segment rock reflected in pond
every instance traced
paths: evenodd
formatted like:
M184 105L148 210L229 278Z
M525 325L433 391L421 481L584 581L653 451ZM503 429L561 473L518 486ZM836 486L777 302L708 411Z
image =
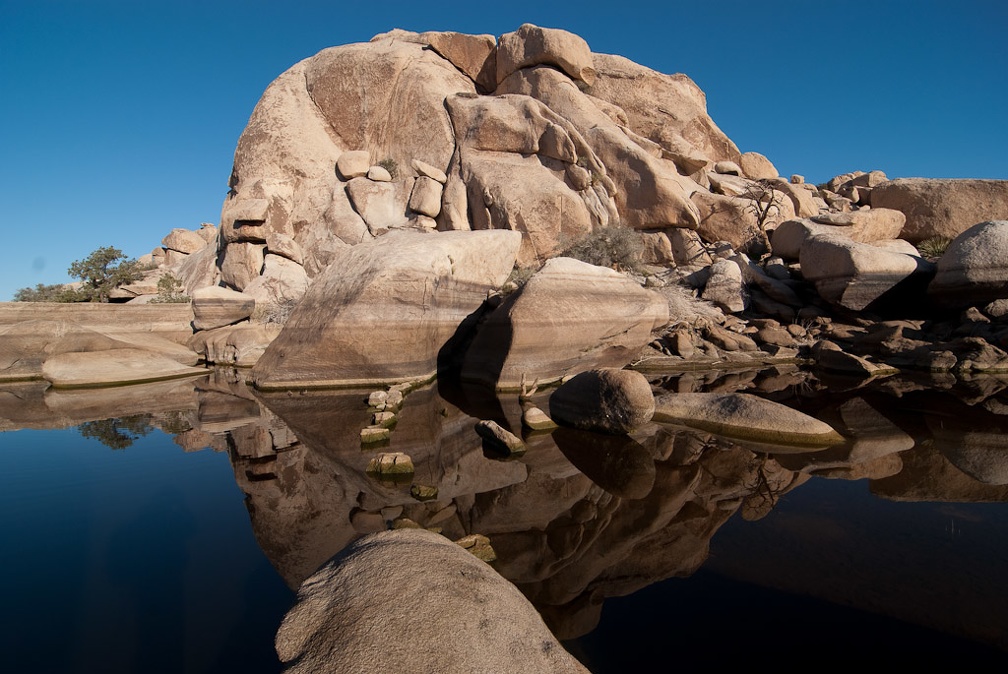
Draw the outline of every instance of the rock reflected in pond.
M627 499L643 499L650 493L655 481L655 468L652 452L631 437L608 435L561 427L551 435L557 446L568 460L593 482L610 494Z

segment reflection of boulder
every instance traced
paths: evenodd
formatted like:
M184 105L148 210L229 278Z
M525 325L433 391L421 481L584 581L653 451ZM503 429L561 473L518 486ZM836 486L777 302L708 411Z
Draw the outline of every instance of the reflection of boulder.
M286 671L312 673L360 671L481 672L587 672L555 639L528 600L485 563L443 537L417 529L381 532L360 540L306 581L276 634L276 648L281 661L294 663Z
M966 474L952 463L936 449L918 446L914 451L901 454L903 468L898 474L878 480L871 480L871 492L878 496L896 501L971 502L1008 502L1008 486L984 484Z
M928 415L926 419L928 427L934 437L934 447L950 462L964 473L981 483L994 486L1008 486L1008 421L983 409L970 408L955 416Z

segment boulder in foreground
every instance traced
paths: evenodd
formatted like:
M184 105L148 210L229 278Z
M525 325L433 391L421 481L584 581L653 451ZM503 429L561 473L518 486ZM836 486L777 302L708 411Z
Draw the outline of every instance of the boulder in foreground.
M55 387L103 386L147 382L189 376L205 375L208 370L184 365L166 356L140 349L123 348L100 351L61 353L48 358L42 365L42 375Z
M583 673L588 671L570 655L548 630L536 610L518 590L484 562L442 536L421 529L402 529L369 535L355 542L303 583L295 606L287 613L277 633L275 644L280 660L291 664L286 671L293 673L398 672L454 673L463 672Z
M636 371L613 368L601 368L580 373L561 385L550 397L550 413L556 421L579 429L614 434L628 433L651 420L654 410L654 399L650 385L644 375Z

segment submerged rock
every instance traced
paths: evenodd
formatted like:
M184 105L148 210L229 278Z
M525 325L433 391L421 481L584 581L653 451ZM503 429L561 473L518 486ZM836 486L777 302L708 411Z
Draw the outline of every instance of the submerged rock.
M789 445L826 446L842 442L843 438L829 425L792 408L748 394L677 393L660 396L656 399L654 417L656 421L679 423L736 438Z

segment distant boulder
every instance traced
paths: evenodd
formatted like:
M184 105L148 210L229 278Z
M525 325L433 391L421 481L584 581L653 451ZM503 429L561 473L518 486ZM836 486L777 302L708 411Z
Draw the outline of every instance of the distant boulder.
M902 211L906 216L907 220L900 237L915 244L929 238L938 237L954 238L978 222L1008 218L1008 181L1001 180L900 178L883 183L874 187L871 193L872 208L884 207Z
M982 306L998 299L1008 298L1008 220L982 222L972 226L954 239L938 261L935 278L928 287L928 297L945 306L964 308L970 306Z

